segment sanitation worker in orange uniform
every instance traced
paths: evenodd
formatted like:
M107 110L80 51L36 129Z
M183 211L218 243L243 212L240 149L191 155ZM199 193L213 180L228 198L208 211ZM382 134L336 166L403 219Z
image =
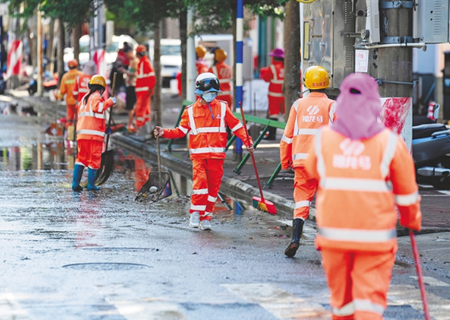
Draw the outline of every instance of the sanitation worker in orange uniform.
M105 111L114 105L116 101L114 97L104 100L102 95L106 87L106 81L104 77L100 75L94 75L89 82L89 91L83 99L78 109L77 136L77 141L78 153L73 173L72 189L75 191L82 191L80 184L84 168L88 166L88 181L87 190L100 190L95 185L95 179L97 171L101 165L101 158L106 128L105 119Z
M151 120L151 97L153 94L153 89L156 83L156 79L154 71L148 58L146 54L146 47L143 45L139 45L136 49L136 55L139 59L137 70L135 90L136 94L136 99L135 111L134 116L136 121L134 126L138 129L142 127Z
M276 48L268 55L272 57L272 61L270 66L265 68L261 68L261 76L266 82L270 82L268 94L268 100L269 104L268 109L268 118L272 120L278 120L278 114L285 114L285 100L283 92L284 74L284 50L280 48ZM269 135L264 139L271 140L276 140L276 128L272 127L268 131Z
M82 73L82 74L77 77L74 84L73 89L73 95L74 97L77 101L77 105L79 105L84 97L89 91L88 85L89 85L90 80L95 73L97 68L95 62L91 60L86 63L83 68Z
M217 99L227 102L228 106L232 109L232 99L233 101L232 92L232 71L231 67L226 64L225 61L227 57L227 52L219 48L215 50L214 55L215 53L215 62L214 66L207 71L216 75L220 82L220 89L221 93L217 97Z
M317 182L308 178L304 166L306 156L315 134L321 126L330 124L334 118L334 101L328 98L324 91L330 84L328 72L322 67L318 66L311 66L305 72L304 85L311 91L307 97L296 100L291 108L289 117L284 134L280 143L280 152L281 164L283 169L293 168L295 172L294 187L294 194L295 206L292 230L292 238L291 242L285 251L285 255L289 257L293 257L298 249L304 224L309 215L310 207L311 202L317 189Z
M67 121L66 124L66 128L73 125L74 117L75 119L76 106L77 102L73 94L73 89L76 78L83 73L77 69L79 63L75 59L68 62L69 71L63 75L60 86L59 99L62 100L66 95L66 104L67 110L66 117Z
M305 167L309 176L317 180L319 184L316 206L318 233L315 244L322 253L323 264L331 294L332 320L381 320L387 305L387 295L397 249L396 228L399 213L401 225L409 229L421 230L420 198L415 180L415 170L413 161L402 138L386 128L378 119L382 109L376 81L367 74L350 74L342 83L336 103L336 120L330 126L319 129L305 163Z
M197 77L195 94L202 97L184 111L179 127L174 129L164 129L156 126L155 134L168 139L174 139L183 137L190 131L189 144L190 156L193 163L193 189L191 198L190 217L189 226L203 230L211 230L210 222L222 180L224 160L226 156L225 150L227 142L227 126L243 141L249 152L253 152L252 141L248 139L242 124L232 113L226 102L215 99L220 89L220 83L216 76L210 73L203 73Z

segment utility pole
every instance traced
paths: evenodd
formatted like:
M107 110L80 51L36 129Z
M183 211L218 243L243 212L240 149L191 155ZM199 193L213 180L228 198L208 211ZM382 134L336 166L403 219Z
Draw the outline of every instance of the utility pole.
M409 8L401 7L391 8L392 1L382 0L380 3L380 18L381 32L380 37L381 43L378 49L371 50L371 54L373 61L371 69L371 75L379 80L380 83L379 90L381 97L392 98L409 98L410 108L403 130L403 136L405 139L408 147L410 147L412 142L412 91L413 87L412 68L412 47L399 46L395 47L383 47L383 44L389 45L391 44L412 43L413 28L412 24L413 8ZM394 103L399 104L406 99L393 99ZM398 104L396 108L402 108Z
M194 14L195 10L194 7L189 7L187 15L188 32L187 45L187 63L186 70L187 68L186 87L186 99L191 102L195 102L195 93L194 95L195 87L196 70L195 65L195 47L194 24Z

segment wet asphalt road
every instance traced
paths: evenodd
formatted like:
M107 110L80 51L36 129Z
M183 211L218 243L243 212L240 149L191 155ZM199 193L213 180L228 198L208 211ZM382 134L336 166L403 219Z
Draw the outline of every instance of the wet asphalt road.
M295 259L287 259L283 254L291 230L277 218L251 210L229 210L222 204L218 204L211 233L187 227L189 201L187 197L173 197L155 204L133 202L136 190L142 183L142 169L149 170L149 165L137 168L140 160L122 150L116 158L121 165L99 192L74 193L70 188L73 151L60 140L41 134L50 119L12 115L0 115L0 301L0 319L229 319L329 319L329 294L321 266L320 255L313 246L315 230L313 223L308 222L301 248ZM427 277L427 290L434 319L450 319L450 261L448 250L450 236L447 232L418 236L419 243L424 249L424 272ZM394 272L385 319L422 319L420 301L408 239L401 238L398 258ZM189 180L176 176L182 194L189 189ZM132 159L135 165L129 167L123 159ZM238 209L240 205L230 200L232 206Z

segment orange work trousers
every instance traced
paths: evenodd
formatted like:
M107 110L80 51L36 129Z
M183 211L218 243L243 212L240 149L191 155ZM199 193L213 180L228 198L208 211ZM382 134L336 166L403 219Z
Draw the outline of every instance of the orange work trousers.
M82 165L89 168L98 170L101 166L101 161L103 145L103 141L81 139L77 141L78 154L76 160L76 164Z
M269 116L277 116L280 114L284 114L285 112L285 98L283 97L276 97L268 95L269 111Z
M216 97L218 98L216 99L224 101L228 104L228 108L229 106L232 110L233 97L230 95L220 95Z
M135 112L134 116L136 120L135 124L137 128L143 127L145 123L151 120L151 97L149 93L147 92L142 92L137 95L137 98L135 108Z
M66 128L67 128L73 124L75 117L75 113L77 112L76 107L76 105L66 105Z
M322 261L331 294L332 320L383 320L383 313L387 306L387 295L391 278L391 274L395 259L395 252L353 252L322 248L321 252L322 256Z
M310 206L317 188L317 181L309 179L306 171L304 167L294 167L295 174L294 183L294 196L295 206L294 215L294 219L300 218L304 220L308 218L310 210Z
M193 159L193 187L191 201L190 213L196 212L200 212L200 220L211 220L221 183L222 183L224 159L199 159L201 160Z

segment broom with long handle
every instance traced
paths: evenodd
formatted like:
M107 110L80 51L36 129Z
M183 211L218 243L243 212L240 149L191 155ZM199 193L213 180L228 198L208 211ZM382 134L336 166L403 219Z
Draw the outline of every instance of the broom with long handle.
M423 304L423 308L424 314L426 320L431 320L430 316L429 311L425 288L420 260L418 248L415 238L415 236L412 230L409 230L409 232L412 248L415 263L417 276L418 277L419 287Z
M263 194L260 180L256 165L255 159L253 153L250 153L255 172L259 190L260 194L260 198L256 197L253 197L253 206L258 209L262 211L267 212L273 215L277 213L275 205L271 202L265 199ZM248 132L244 113L241 102L239 102L239 103L243 125L247 138L248 139L250 140Z

